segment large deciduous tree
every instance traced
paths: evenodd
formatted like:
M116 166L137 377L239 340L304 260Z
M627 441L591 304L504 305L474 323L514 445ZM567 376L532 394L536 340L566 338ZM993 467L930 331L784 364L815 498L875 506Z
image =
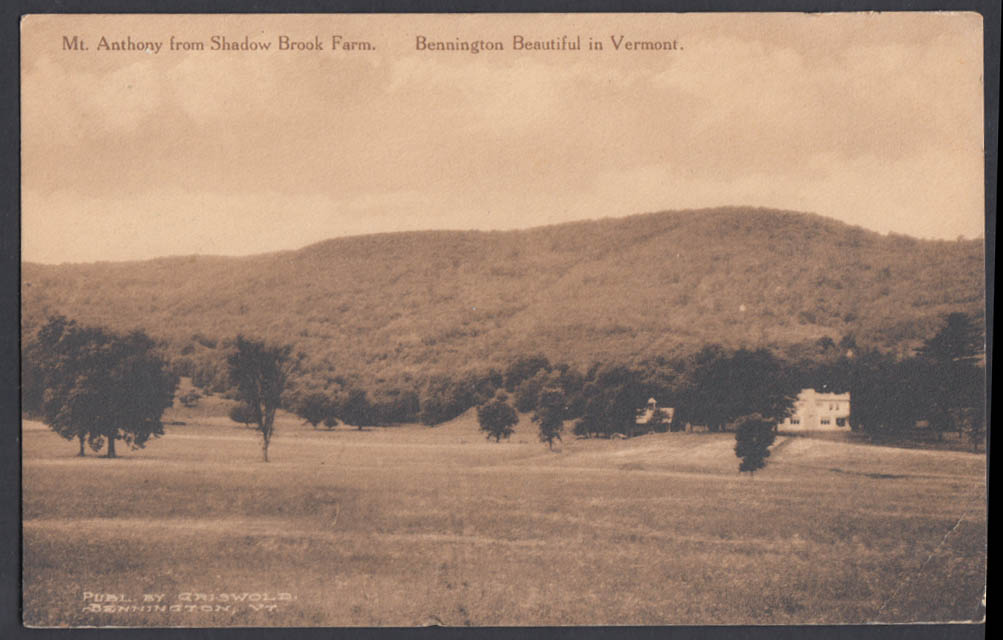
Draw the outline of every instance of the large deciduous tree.
M540 441L547 443L549 448L553 449L554 440L561 440L565 410L565 396L561 389L553 387L545 388L540 392L535 413L532 417L532 421L538 424Z
M926 382L929 378L929 366L920 359L914 358L899 360L888 354L869 352L856 360L850 389L851 397L851 424L873 436L882 437L901 435L913 429L919 420L928 419Z
M116 442L121 439L134 448L142 448L151 437L158 437L164 433L161 418L164 410L171 406L179 378L171 372L152 339L139 330L122 336L97 327L84 327L63 317L54 317L40 328L30 354L37 359L37 367L44 390L41 409L42 418L62 437L79 440L81 456L87 441L96 452L107 441L106 457L116 458Z
M711 345L700 352L691 360L680 395L682 419L695 424L706 424L711 431L720 431L728 424L745 415L759 414L768 421L778 422L789 414L800 385L790 374L789 370L775 357L763 348L753 351L742 349L729 355L717 345Z
M262 453L264 462L268 462L268 449L274 430L275 414L280 405L282 392L287 379L289 358L291 351L289 346L269 345L262 341L249 340L238 334L235 345L235 349L227 358L231 380L236 387L239 399L251 407L259 431L262 437Z
M589 374L590 380L582 386L580 402L581 406L581 418L575 423L574 434L582 436L599 435L609 437L615 434L634 435L637 412L645 403L647 389L640 377L639 372L621 365L596 366Z
M498 443L502 437L509 438L514 431L513 427L518 423L519 419L517 412L507 401L507 395L500 389L497 396L477 408L477 416L480 427L487 435L488 440L493 436Z

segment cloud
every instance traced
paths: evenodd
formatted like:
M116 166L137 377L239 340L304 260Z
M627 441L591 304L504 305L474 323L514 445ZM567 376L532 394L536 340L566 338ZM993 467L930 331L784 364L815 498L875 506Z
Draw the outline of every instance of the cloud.
M727 162L726 149L744 162L758 154L764 166L791 166L808 154L829 151L848 157L871 154L883 157L898 157L937 148L981 143L981 55L971 38L953 38L946 35L925 42L853 44L820 57L808 48L798 51L759 40L719 37L695 42L673 66L652 78L655 86L668 87L692 96L700 105L691 142L713 146Z
M153 70L153 61L141 60L127 64L106 73L88 72L69 69L56 63L49 56L41 56L29 74L25 74L22 86L23 134L27 141L46 140L72 143L101 136L121 136L132 132L142 126L160 110L164 97L161 81Z
M96 16L28 20L24 35L22 155L26 259L91 260L196 252L238 254L302 246L321 238L355 233L426 228L507 228L660 209L746 204L809 210L876 229L950 238L977 234L983 225L981 57L977 20L952 14L878 16L718 15L566 16L339 16L327 22L333 32L359 37L382 30L375 53L307 55L273 51L267 54L111 55L54 51L52 44L72 21L75 32L190 32L194 38L219 33L310 33L320 29L318 16L226 16L199 18ZM414 51L414 28L430 33L473 33L507 41L513 32L543 39L567 33L654 39L678 38L685 49L671 52L479 53Z
M742 176L709 176L688 172L684 165L658 164L604 173L588 196L589 201L610 207L610 215L625 215L635 212L734 205L760 206L813 212L883 232L891 231L929 238L977 237L984 232L983 163L980 154L963 152L946 155L939 152L928 152L891 162L874 154L861 155L849 160L832 153L825 153L806 158L804 168L781 172L760 172L752 168Z
M394 62L386 91L410 104L412 112L446 114L451 125L468 133L486 133L498 136L517 136L529 130L541 130L558 118L567 81L559 66L546 64L529 57L506 58L504 62L485 62L480 58L491 54L461 54L461 59L413 55L405 56Z
M213 58L210 65L201 56L192 56L184 58L167 72L160 81L170 88L171 99L187 115L199 124L210 124L222 119L227 121L242 120L249 114L254 114L264 122L269 121L276 113L283 101L274 99L279 93L278 79L273 64L264 64L254 55L235 55L221 54Z

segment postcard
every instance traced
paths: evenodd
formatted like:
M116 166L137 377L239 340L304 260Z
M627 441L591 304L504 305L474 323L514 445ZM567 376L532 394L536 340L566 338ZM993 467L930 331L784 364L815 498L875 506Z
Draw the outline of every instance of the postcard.
M987 524L986 217L982 15L959 12L864 13L28 15L21 22L23 623L29 627L336 627L851 624L980 621L985 613Z

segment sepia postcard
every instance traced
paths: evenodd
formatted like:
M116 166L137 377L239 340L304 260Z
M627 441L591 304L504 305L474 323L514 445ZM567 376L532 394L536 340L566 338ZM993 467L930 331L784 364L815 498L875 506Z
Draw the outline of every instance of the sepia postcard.
M988 327L983 16L966 12L889 13L415 14L35 14L21 20L21 325L22 623L28 627L342 627L676 625L831 625L984 621L987 557Z

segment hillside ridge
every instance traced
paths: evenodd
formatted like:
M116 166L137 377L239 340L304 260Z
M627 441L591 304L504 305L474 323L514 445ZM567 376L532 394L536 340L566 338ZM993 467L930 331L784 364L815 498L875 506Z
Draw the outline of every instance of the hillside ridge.
M729 347L764 346L780 351L824 337L854 336L859 343L904 353L935 332L944 315L955 310L981 316L984 308L984 246L980 240L943 241L882 234L814 214L758 208L731 207L642 214L503 231L430 230L332 238L299 249L247 256L174 256L135 262L46 265L22 264L22 326L27 332L55 313L120 330L140 328L167 342L172 352L192 351L196 336L210 343L242 333L291 343L319 369L389 380L503 363L520 354L541 352L554 360L583 364L675 355L715 341Z

